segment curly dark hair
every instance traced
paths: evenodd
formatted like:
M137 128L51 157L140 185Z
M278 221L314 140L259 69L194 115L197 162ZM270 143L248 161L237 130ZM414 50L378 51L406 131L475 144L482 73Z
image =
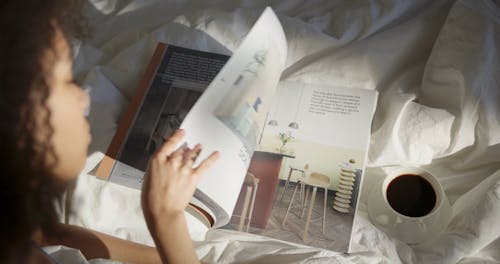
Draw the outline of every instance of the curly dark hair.
M46 234L51 234L58 220L55 203L60 197L63 189L50 172L58 161L51 143L53 131L49 121L51 114L46 104L49 96L48 74L51 69L47 69L47 62L42 62L48 51L53 51L55 35L60 28L68 41L73 37L81 38L87 34L87 28L83 14L84 2L64 0L2 0L0 4L0 170L0 224L0 262L24 262L31 251L29 241L34 231L40 229Z

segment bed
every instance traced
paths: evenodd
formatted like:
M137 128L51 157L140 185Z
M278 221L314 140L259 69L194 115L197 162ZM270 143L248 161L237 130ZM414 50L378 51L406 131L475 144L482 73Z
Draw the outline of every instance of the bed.
M90 228L137 242L153 245L142 216L138 191L97 179L90 173L101 158L136 87L158 41L231 55L266 5L272 6L280 19L288 41L287 65L281 80L318 84L336 83L343 86L379 90L379 99L373 122L368 162L353 229L353 253L348 254L301 246L246 233L221 229L205 230L191 221L190 232L196 244L197 254L203 262L211 263L500 263L500 0L421 1L389 0L385 1L265 0L220 0L216 1L188 0L91 0L88 14L93 31L92 38L86 41L74 40L75 54L75 74L78 81L90 88L92 103L89 119L92 127L93 141L85 170L81 174L63 215L65 222ZM452 205L453 215L447 229L436 239L417 246L409 246L385 234L372 225L367 213L367 189L382 178L386 171L402 164L422 167L438 177Z

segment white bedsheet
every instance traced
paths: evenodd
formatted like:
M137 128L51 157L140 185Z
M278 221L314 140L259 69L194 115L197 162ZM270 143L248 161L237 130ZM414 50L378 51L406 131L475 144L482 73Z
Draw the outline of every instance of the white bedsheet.
M242 0L205 1L201 0L168 1L152 0L92 0L93 8L89 13L94 30L94 37L84 44L74 41L78 48L75 69L77 78L91 87L92 106L90 118L94 140L91 151L104 151L114 133L118 120L140 79L158 40L188 47L231 54L266 5L271 5L281 20L288 40L287 68L282 76L283 80L317 84L330 84L379 90L380 96L373 124L368 166L353 231L355 253L345 254L304 247L244 233L225 230L211 230L205 236L202 228L192 225L190 231L196 242L197 253L204 262L215 263L251 262L260 263L324 262L331 263L500 263L500 3L495 0L430 1L364 1L290 0L286 1ZM383 177L384 171L401 164L421 166L438 177L452 203L453 217L446 231L435 240L419 246L411 247L383 234L371 224L366 213L366 195L370 186ZM80 177L72 200L73 210L68 221L152 246L141 212L138 191L101 181L84 172ZM88 170L102 154L89 157Z

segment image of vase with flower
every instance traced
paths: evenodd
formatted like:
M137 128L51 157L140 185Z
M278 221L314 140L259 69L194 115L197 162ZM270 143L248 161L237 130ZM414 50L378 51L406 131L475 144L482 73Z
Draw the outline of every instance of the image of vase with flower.
M281 144L279 148L278 149L279 153L285 153L287 150L285 146L288 145L286 144L290 142L295 138L291 135L291 131L287 131L289 132L281 132L279 133L279 137Z

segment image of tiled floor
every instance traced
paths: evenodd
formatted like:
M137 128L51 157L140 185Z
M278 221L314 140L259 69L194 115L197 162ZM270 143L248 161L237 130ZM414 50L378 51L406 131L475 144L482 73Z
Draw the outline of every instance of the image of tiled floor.
M249 233L255 234L305 245L322 248L334 251L346 252L348 247L354 214L354 210L352 208L349 213L341 213L336 211L332 208L334 193L330 191L327 198L325 231L322 235L322 217L324 200L324 192L319 190L316 195L314 210L312 215L307 237L305 241L302 238L306 221L307 209L301 219L302 207L292 208L301 204L300 196L298 190L294 198L293 206L289 213L285 224L282 226L283 219L287 209L295 186L291 183L281 201L281 196L283 189L283 183L279 187L274 201L272 213L265 229L250 226ZM237 224L229 224L224 228L237 229Z

